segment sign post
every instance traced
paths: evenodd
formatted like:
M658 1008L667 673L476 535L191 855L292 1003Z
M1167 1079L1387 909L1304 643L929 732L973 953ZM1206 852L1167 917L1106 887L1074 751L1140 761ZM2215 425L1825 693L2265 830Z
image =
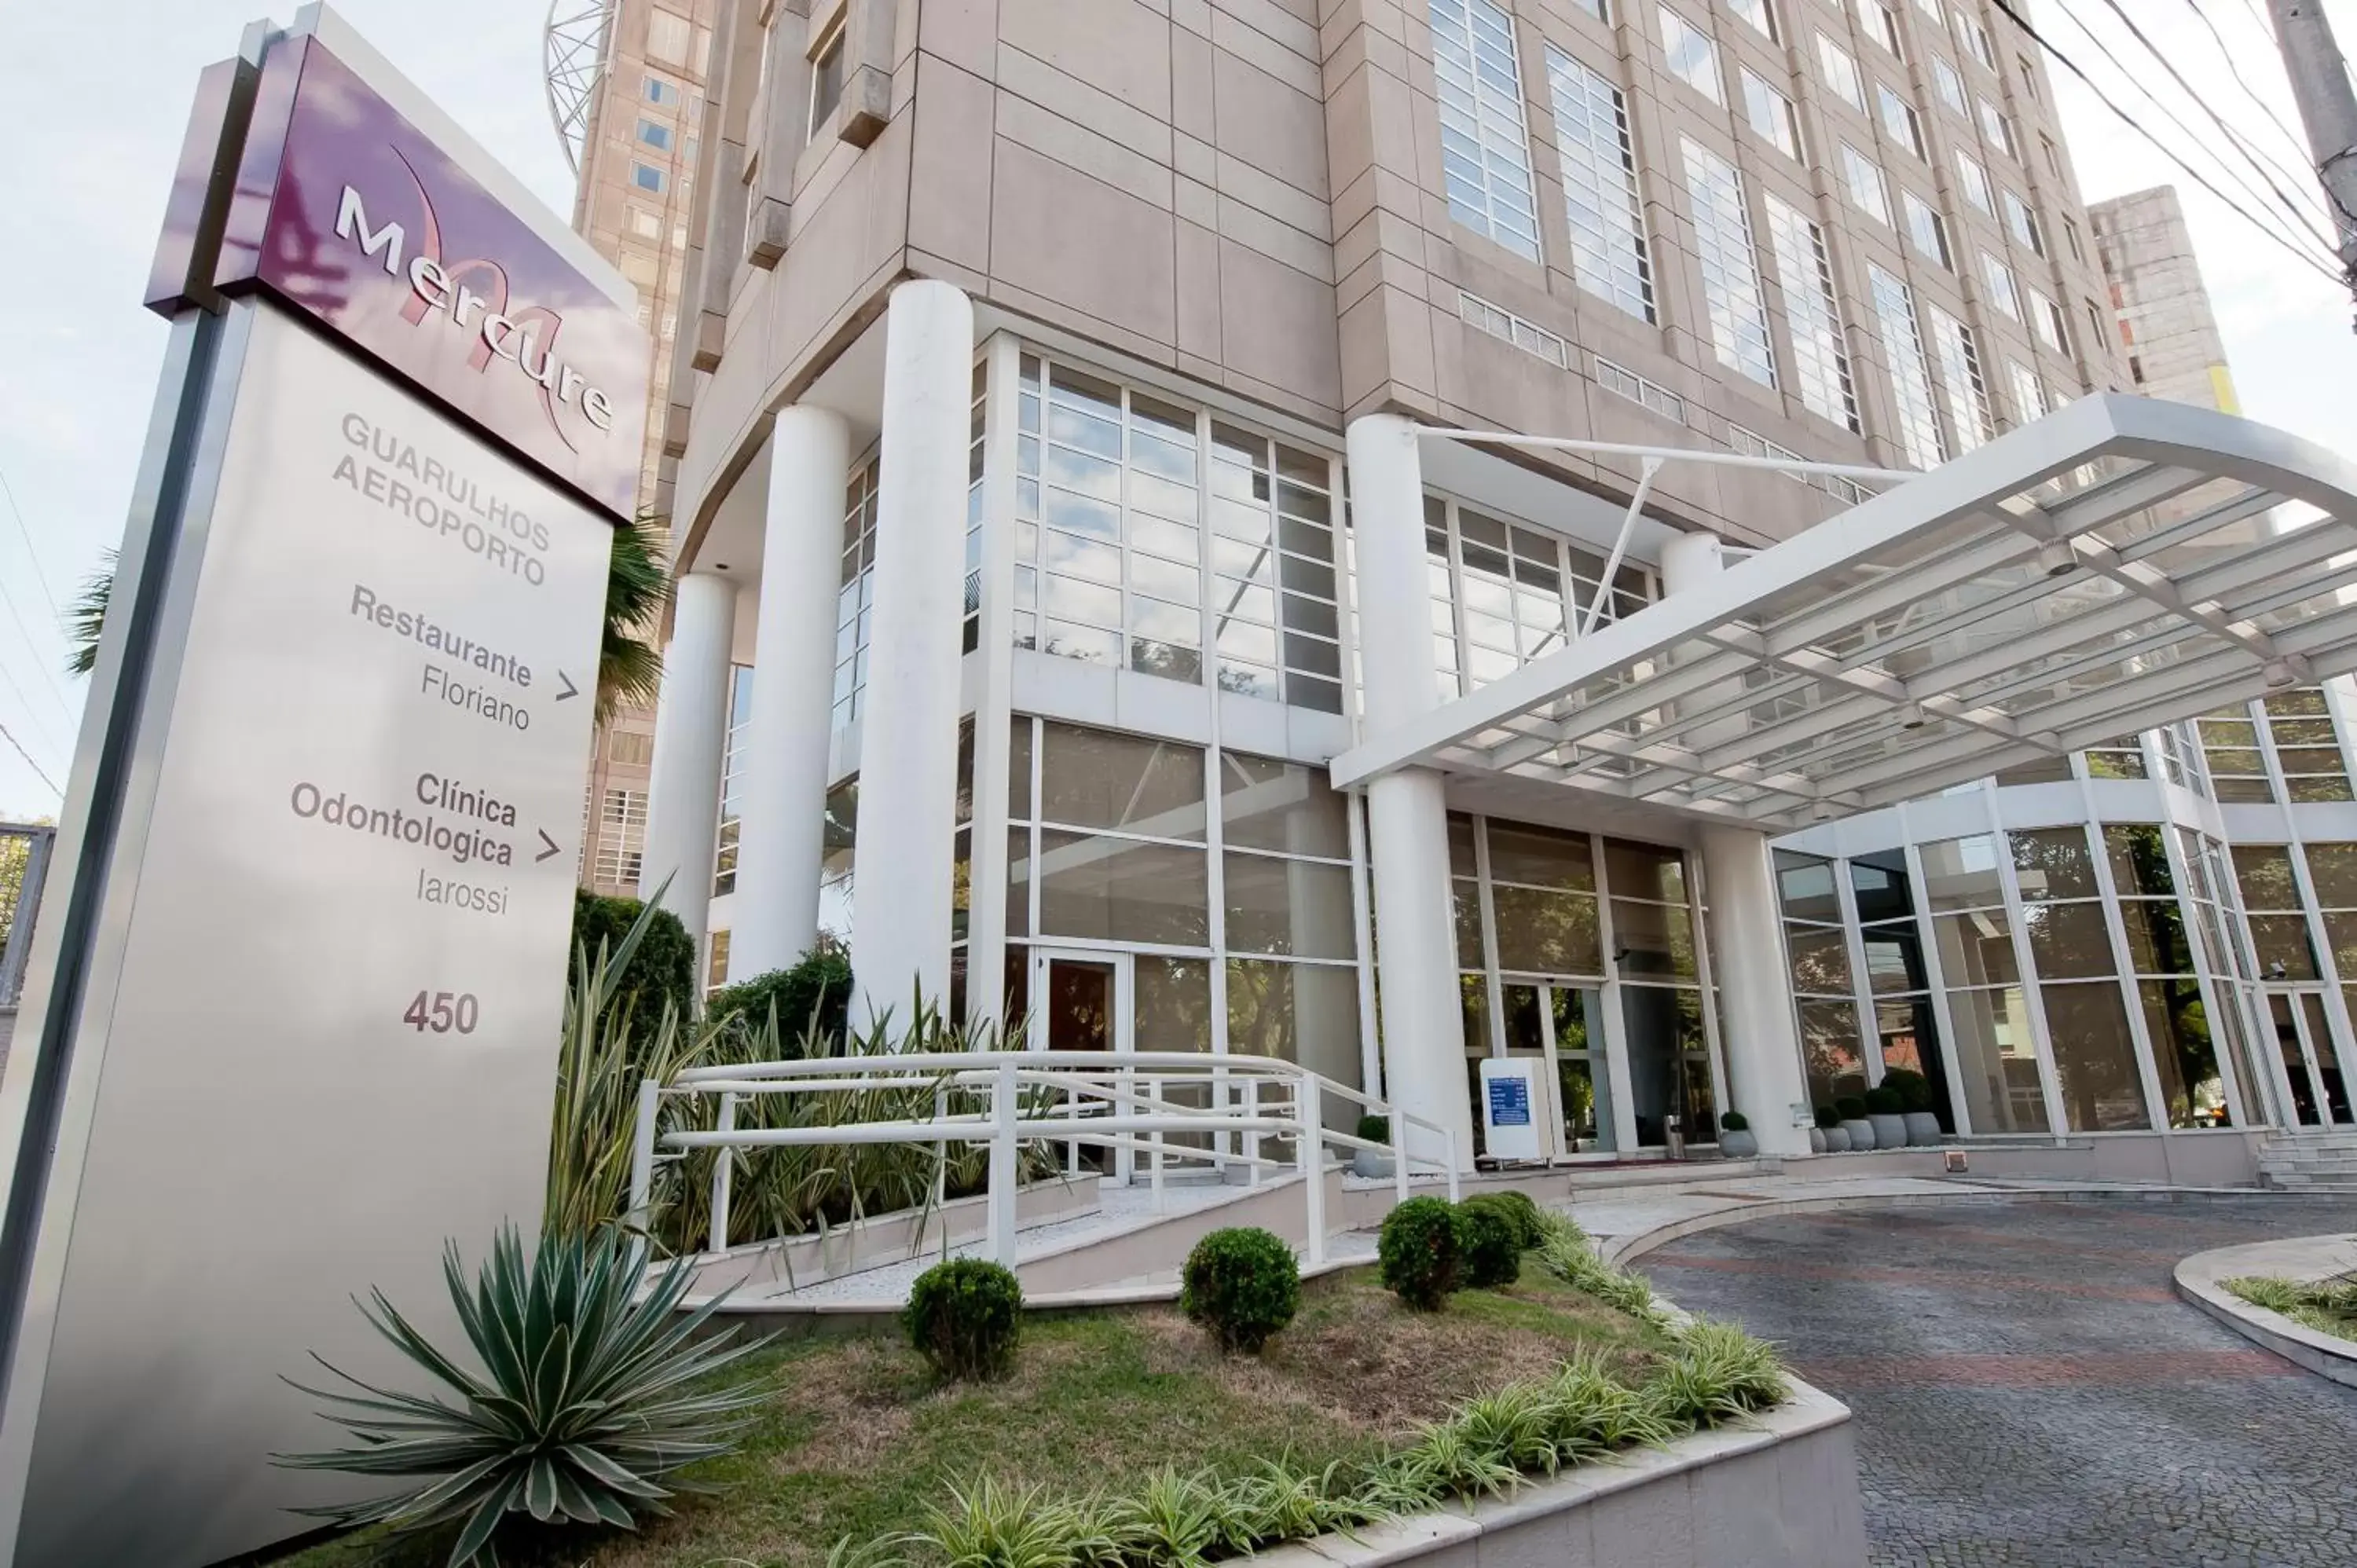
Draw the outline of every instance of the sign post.
M355 1496L358 1479L275 1469L271 1453L328 1446L338 1434L282 1377L318 1378L311 1352L367 1379L405 1377L351 1303L379 1287L434 1337L457 1337L440 1272L445 1239L479 1259L502 1223L535 1231L542 1203L610 535L636 492L648 346L628 286L330 13L312 5L285 31L256 27L239 59L206 74L150 296L176 330L59 844L59 874L0 1100L16 1144L0 1241L0 1563L201 1565L303 1532L312 1522L286 1510Z

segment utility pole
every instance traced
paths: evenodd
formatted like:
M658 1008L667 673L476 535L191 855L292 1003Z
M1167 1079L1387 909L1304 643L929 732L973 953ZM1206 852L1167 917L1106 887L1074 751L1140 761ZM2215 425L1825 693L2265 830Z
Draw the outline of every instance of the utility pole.
M2269 0L2280 52L2332 216L2340 257L2353 291L2357 291L2357 95L2321 0Z

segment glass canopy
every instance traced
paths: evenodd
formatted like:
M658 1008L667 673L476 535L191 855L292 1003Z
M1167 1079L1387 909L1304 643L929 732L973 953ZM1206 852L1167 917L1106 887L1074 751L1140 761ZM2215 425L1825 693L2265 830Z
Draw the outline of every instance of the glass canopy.
M1780 832L1858 813L2357 666L2357 467L2287 433L2208 410L2099 393L1907 482L1684 591L1356 746L1333 761L1333 782L1347 788L1406 765L1549 781L1684 815Z

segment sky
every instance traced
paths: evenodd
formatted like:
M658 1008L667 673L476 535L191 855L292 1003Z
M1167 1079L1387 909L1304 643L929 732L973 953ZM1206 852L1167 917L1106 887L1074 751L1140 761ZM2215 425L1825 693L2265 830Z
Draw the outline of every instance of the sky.
M138 305L198 70L230 53L263 0L140 0L135 26L119 5L11 4L0 20L0 94L22 125L40 128L10 166L11 242L0 250L0 726L32 756L30 764L0 738L0 819L56 815L86 684L64 672L67 650L58 614L119 538L145 433L167 326ZM2081 186L2090 200L2169 182L2179 186L2246 413L2346 451L2357 448L2357 344L2348 294L2253 231L2050 64ZM550 122L542 88L540 0L340 0L346 16L551 206L569 214L573 182ZM2289 168L2279 178L2315 212L2322 211L2306 161L2227 73L2230 59L2275 112L2295 124L2279 64L2256 16L2265 0L2120 0L2206 100ZM2180 154L2225 140L2137 52L2105 0L2038 0L2028 14L2125 107ZM2173 127L2067 18L2082 16L2201 135ZM2326 0L2345 46L2357 50L2357 0ZM2222 51L2198 18L2197 4L2225 37ZM1780 0L1787 11L1831 0Z

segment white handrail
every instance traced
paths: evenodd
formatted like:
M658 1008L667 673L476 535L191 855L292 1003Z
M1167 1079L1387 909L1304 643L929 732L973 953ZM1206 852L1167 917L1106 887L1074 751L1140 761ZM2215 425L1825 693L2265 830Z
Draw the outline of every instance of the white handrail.
M953 1144L987 1146L986 1251L1008 1267L1016 1261L1017 1189L1023 1144L1064 1144L1076 1166L1082 1146L1124 1151L1146 1161L1159 1213L1167 1166L1175 1161L1222 1170L1240 1164L1256 1187L1265 1169L1291 1171L1303 1186L1306 1260L1313 1268L1326 1262L1326 1164L1337 1149L1386 1151L1394 1156L1396 1196L1405 1199L1413 1166L1444 1176L1452 1200L1459 1188L1452 1130L1279 1058L1166 1051L1004 1050L813 1058L696 1068L681 1072L667 1085L643 1081L632 1156L630 1206L638 1224L649 1223L655 1167L701 1149L717 1152L710 1185L709 1246L713 1256L726 1253L734 1171L742 1151L784 1147L930 1144L943 1153ZM744 1125L761 1101L778 1096L854 1093L877 1090L920 1091L931 1114L830 1124ZM1328 1129L1322 1116L1329 1096L1390 1119L1394 1136L1389 1144ZM714 1127L662 1130L662 1106L717 1097ZM1200 1084L1211 1090L1203 1106L1180 1104L1172 1090ZM1289 1157L1264 1158L1262 1140L1292 1139ZM1439 1156L1410 1152L1411 1142L1440 1149ZM1407 1137L1410 1128L1433 1135L1429 1142Z

